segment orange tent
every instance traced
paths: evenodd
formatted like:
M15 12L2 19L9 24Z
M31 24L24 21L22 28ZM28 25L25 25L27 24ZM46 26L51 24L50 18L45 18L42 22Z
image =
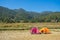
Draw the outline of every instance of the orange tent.
M45 33L46 34L50 33L50 30L49 29L45 27L45 28L40 29L39 33L40 32L41 33Z

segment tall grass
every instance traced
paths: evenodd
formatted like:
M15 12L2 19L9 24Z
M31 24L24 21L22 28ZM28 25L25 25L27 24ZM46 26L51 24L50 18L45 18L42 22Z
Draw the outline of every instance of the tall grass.
M0 23L0 29L31 29L33 27L38 27L39 29L43 27L46 27L52 29L60 29L60 23Z

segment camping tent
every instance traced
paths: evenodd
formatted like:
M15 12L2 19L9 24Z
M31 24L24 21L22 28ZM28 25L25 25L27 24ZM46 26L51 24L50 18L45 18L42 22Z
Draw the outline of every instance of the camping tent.
M31 30L31 33L34 34L38 34L39 32L38 28L37 27L33 27Z
M46 33L46 34L50 33L50 30L49 29L45 27L45 28L40 29L41 34L42 33Z

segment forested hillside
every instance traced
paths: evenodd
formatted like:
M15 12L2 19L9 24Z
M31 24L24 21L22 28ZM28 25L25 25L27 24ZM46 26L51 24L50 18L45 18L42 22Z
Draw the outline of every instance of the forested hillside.
M33 22L31 23L38 22L60 22L60 12L45 11L40 13L39 12L27 11L26 10L22 8L18 9L13 9L15 10L4 7L0 6L0 22L7 23L11 23L22 22L26 23L24 22Z

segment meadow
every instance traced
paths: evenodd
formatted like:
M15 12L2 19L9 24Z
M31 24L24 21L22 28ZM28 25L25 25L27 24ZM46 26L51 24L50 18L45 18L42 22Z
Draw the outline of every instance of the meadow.
M29 30L10 30L0 31L0 40L60 40L60 32L57 32L58 30L60 31L60 29L55 29L54 30L53 32L53 29L51 29L51 34L31 34ZM56 30L57 30L56 32L55 30Z
M0 23L0 40L60 40L60 23ZM31 34L30 31L31 27L38 27L40 29L44 27L48 27L51 33L52 34Z
M33 27L38 27L39 29L45 27L52 29L60 29L60 23L0 23L0 29L29 29Z

